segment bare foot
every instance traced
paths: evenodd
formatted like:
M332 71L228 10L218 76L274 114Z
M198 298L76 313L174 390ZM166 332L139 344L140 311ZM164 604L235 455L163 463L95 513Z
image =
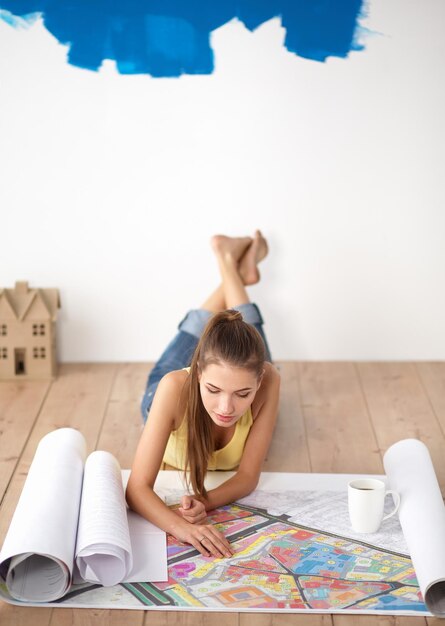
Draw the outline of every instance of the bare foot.
M260 261L265 258L268 252L268 246L266 240L258 229L255 233L254 238L251 244L240 259L239 270L240 275L245 285L253 285L260 281L260 274L257 266Z
M238 238L221 235L214 235L211 239L211 244L214 251L217 256L220 255L228 258L228 257L236 263L238 263L241 257L242 257L246 250L252 242L252 238L248 237L240 237Z

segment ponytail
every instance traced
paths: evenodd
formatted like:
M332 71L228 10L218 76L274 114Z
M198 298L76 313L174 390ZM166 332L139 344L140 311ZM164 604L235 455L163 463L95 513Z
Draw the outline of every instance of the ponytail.
M185 473L186 480L196 495L206 497L207 493L204 484L209 459L215 448L212 421L203 404L199 386L199 375L208 365L226 363L232 366L245 368L255 373L258 378L262 375L265 358L265 347L262 337L254 327L244 321L239 311L231 309L216 314L210 319L202 335L192 358L189 375L184 388L186 400L187 439Z

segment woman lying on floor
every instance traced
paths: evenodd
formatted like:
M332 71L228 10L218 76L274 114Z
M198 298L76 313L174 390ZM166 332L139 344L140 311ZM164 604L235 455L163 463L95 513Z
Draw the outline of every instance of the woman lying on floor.
M127 502L132 509L179 540L191 544L204 556L230 556L233 552L228 540L213 525L206 523L206 512L242 498L255 489L272 436L278 410L280 377L273 364L262 326L263 321L258 307L250 301L245 287L259 282L258 263L267 255L268 245L260 232L256 231L254 237L232 238L219 235L211 238L221 275L221 284L202 305L200 309L190 311L179 325L179 331L150 373L142 405L145 426L137 449L126 492ZM173 512L155 493L153 487L162 462L185 472L193 494L183 496L180 507ZM236 470L235 475L216 488L206 491L204 481L207 470Z

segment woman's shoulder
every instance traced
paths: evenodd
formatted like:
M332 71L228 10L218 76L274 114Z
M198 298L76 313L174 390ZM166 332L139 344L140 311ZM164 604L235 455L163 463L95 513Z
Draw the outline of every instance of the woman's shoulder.
M182 370L174 370L164 375L159 384L157 392L158 393L167 400L174 412L174 421L173 430L177 430L181 424L183 420L185 412L186 400L183 394L185 384L189 375L188 370L184 369Z
M188 371L184 370L173 370L164 375L161 380L159 384L158 389L163 393L167 393L171 394L176 392L180 394L188 377Z
M178 370L173 370L169 372L163 376L162 380L167 380L169 384L176 384L183 383L188 377L190 368L185 368Z
M264 362L264 372L261 384L256 394L251 407L253 420L254 422L267 399L273 397L277 398L279 394L281 376L275 365L269 362Z

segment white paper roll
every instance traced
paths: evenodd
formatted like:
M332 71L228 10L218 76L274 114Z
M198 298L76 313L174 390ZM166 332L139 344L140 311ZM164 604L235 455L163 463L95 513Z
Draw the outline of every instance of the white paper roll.
M9 592L13 598L23 601L48 602L61 597L71 585L74 552L78 513L81 495L83 467L86 455L86 443L82 434L73 428L60 428L45 435L39 443L0 554L0 573L6 582Z
M445 507L440 489L428 449L421 441L414 439L405 439L391 446L384 455L384 465L390 488L399 492L401 499L399 514L400 521L423 597L429 611L438 616L445 617Z

